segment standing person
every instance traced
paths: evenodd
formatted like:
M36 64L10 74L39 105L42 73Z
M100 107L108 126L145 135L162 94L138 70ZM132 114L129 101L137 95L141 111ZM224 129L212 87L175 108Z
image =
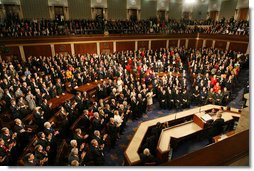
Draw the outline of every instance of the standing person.
M95 139L94 138L91 142L91 146L90 150L92 159L93 159L95 167L96 166L103 166L104 164L105 157L104 156L103 150L99 145L97 140Z
M174 108L174 103L175 105L174 99L174 95L173 95L170 87L167 87L167 108L170 109Z
M182 108L182 99L181 94L180 94L178 89L176 89L175 94L175 106L177 110L181 110Z
M200 97L199 87L196 85L194 90L192 94L192 99L194 104L197 105L199 103Z
M116 124L118 137L119 139L120 135L118 134L120 134L122 130L123 116L121 116L120 117L119 112L120 111L116 110L114 112L114 120Z
M117 137L117 128L116 123L113 117L111 117L108 124L108 131L110 142L110 147L113 148L114 148L116 143Z
M24 166L39 166L38 162L35 160L35 158L34 154L30 153L27 153L24 158L23 161L24 159Z
M218 105L222 105L223 95L221 92L221 90L219 90L217 94L216 92L214 96L215 102L215 104Z
M222 105L226 106L228 103L230 99L231 93L231 92L227 90L227 87L224 87L223 92L223 96Z
M151 151L147 148L146 147L143 151L142 155L141 153L140 156L142 165L146 166L151 165L156 165L158 161L157 160L150 152Z
M152 89L147 93L146 98L147 96L147 111L151 111L152 109L153 101L153 97L157 96L154 94L153 95L153 90Z
M183 108L189 108L190 104L189 100L189 96L186 89L183 91L182 98L182 102Z
M117 84L117 90L120 94L122 92L123 80L122 82L121 77L118 77Z
M209 142L212 143L213 141L213 137L222 133L223 131L223 127L225 122L220 111L218 111L216 115L217 115L217 117L212 124L209 134Z
M210 92L209 90L207 97L206 104L209 103L210 104L214 104L214 98L215 92L214 94L213 88L210 88Z
M166 103L167 95L166 97L166 92L163 88L162 92L159 103L160 103L160 108L165 109L166 109Z

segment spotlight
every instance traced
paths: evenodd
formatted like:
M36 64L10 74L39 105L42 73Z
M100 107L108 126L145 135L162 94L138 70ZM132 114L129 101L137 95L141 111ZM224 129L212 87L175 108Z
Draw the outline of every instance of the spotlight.
M198 0L184 0L184 4L195 4L197 1Z

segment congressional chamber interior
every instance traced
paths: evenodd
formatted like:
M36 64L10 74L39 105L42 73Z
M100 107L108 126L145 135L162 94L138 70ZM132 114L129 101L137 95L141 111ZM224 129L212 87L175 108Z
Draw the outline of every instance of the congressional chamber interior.
M0 0L0 161L0 166L249 166L249 101L249 57L250 48L249 33L249 0L88 0Z

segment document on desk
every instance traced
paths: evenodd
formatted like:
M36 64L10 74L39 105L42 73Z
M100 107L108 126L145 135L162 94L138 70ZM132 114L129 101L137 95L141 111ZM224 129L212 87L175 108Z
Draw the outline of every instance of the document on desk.
M201 116L201 119L206 122L213 120L211 116L208 114L203 114L205 115Z

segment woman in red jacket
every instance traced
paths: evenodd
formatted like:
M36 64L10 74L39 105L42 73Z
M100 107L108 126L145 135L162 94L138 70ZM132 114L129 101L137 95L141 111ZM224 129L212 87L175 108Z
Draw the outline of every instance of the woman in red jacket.
M217 81L216 75L212 75L214 76L211 78L211 83L214 87L216 85Z

